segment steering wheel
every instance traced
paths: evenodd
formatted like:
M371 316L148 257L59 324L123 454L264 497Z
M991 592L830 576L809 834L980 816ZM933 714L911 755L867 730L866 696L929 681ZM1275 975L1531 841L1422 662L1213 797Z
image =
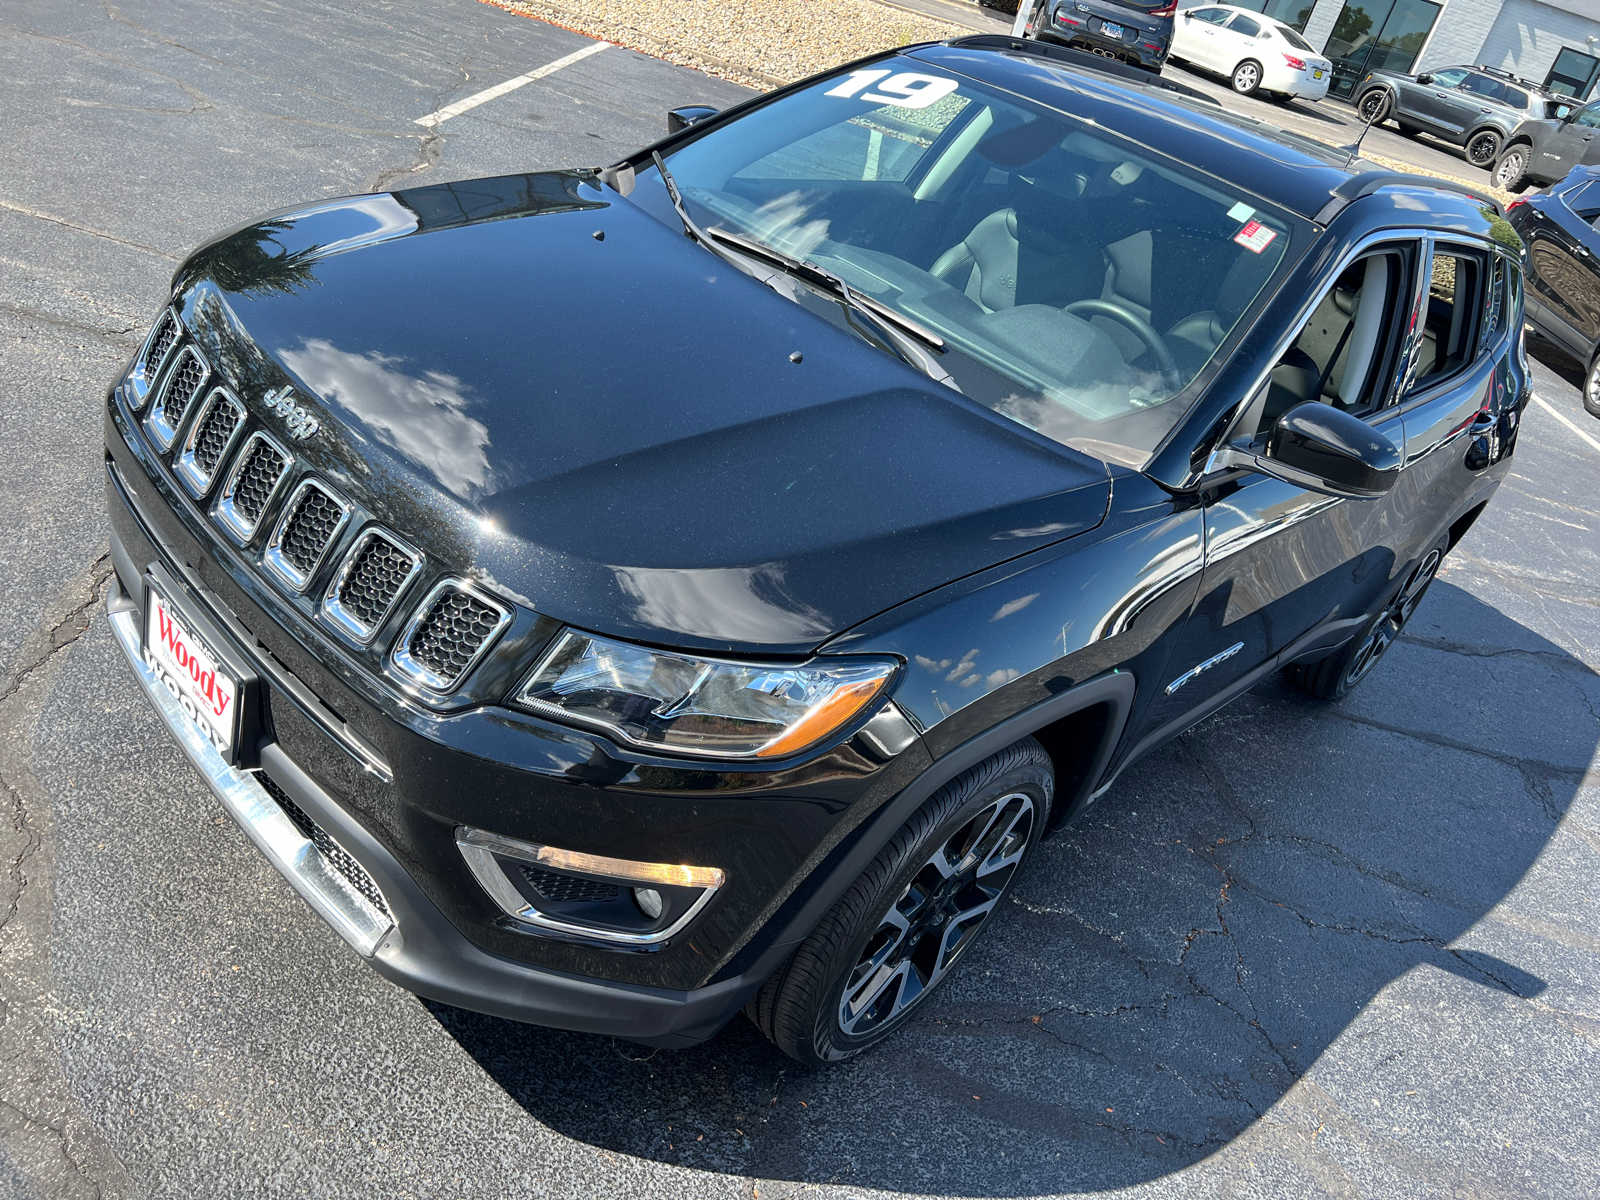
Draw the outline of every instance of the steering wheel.
M1065 312L1078 317L1102 316L1115 320L1136 336L1153 354L1164 385L1175 395L1184 384L1179 369L1163 337L1149 323L1127 307L1113 300L1099 299L1086 299L1065 306Z

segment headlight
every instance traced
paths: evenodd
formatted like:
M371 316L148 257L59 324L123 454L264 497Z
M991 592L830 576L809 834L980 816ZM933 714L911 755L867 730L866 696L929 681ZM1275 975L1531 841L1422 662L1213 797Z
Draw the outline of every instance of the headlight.
M893 660L856 658L783 666L696 659L569 631L562 632L518 694L515 702L531 711L560 720L599 728L633 745L677 753L723 757L774 757L802 751L841 727L880 694L897 669Z

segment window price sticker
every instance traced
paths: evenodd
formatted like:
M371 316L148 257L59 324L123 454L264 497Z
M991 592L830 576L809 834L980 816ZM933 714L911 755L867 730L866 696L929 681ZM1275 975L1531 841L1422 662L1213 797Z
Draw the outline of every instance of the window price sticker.
M1261 253L1276 237L1278 233L1255 220L1249 220L1234 237L1233 241L1257 254Z

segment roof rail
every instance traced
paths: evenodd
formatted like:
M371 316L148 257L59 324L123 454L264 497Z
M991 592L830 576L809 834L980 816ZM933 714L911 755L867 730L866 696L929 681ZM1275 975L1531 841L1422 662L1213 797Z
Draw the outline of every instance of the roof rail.
M1487 194L1455 180L1394 171L1372 171L1350 177L1331 191L1330 201L1312 218L1315 223L1325 226L1335 217L1353 202L1387 187L1398 186L1451 191L1493 208L1498 215L1503 216L1504 211L1498 200Z
M1195 88L1096 54L1035 39L991 34L979 34L952 39L944 43L951 46L1003 50L1030 54L1148 87L1155 87L1221 108L1221 103L1213 97Z

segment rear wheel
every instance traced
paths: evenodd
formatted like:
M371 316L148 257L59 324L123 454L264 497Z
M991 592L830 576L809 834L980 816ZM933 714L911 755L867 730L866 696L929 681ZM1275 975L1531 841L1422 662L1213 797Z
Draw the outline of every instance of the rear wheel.
M1592 415L1600 418L1600 347L1597 347L1589 365L1582 396L1585 409Z
M1499 154L1502 138L1497 130L1481 130L1470 136L1464 147L1467 160L1474 166L1487 170L1492 169Z
M1416 566L1404 585L1359 635L1333 654L1319 662L1293 665L1287 669L1288 678L1298 687L1320 699L1331 701L1342 699L1371 673L1397 639L1406 624L1415 612L1439 569L1449 540L1442 536Z
M1042 746L1030 736L977 765L942 787L895 835L788 960L747 1004L745 1013L785 1054L817 1066L854 1057L892 1034L928 996L972 944L1009 891L1048 817L1054 786L1053 766Z
M1529 185L1526 175L1529 159L1529 146L1525 144L1517 144L1507 148L1501 153L1492 173L1492 180L1495 186L1512 193L1519 193L1526 190Z
M1236 93L1246 96L1254 95L1260 88L1262 77L1262 67L1253 60L1245 60L1236 66L1231 77L1231 86Z
M1389 115L1391 103L1388 93L1383 88L1372 88L1362 95L1357 104L1357 112L1364 124L1381 124Z

